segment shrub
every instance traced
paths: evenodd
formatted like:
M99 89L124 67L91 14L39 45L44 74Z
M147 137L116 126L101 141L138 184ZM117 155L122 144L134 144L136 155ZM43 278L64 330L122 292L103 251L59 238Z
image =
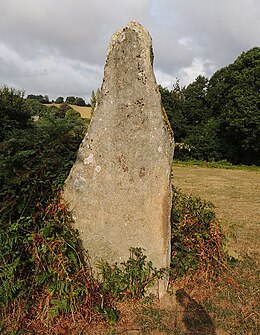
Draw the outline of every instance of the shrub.
M225 254L224 250L225 240L225 236L213 210L214 206L209 202L204 201L198 197L187 196L174 188L173 191L173 200L171 220L172 237L171 240L172 252L171 261L172 273L175 278L183 275L188 272L201 271L208 278L217 275L222 268L225 260Z

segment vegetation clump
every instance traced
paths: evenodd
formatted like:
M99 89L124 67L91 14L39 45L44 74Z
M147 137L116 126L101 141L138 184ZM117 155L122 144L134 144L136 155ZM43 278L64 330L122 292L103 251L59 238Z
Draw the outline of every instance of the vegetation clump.
M147 260L147 257L143 254L144 250L139 247L135 248L130 248L130 256L128 260L119 264L115 263L113 266L104 261L99 263L99 268L101 279L103 284L102 288L104 292L111 293L118 299L131 298L142 298L145 294L147 289L153 285L156 279L161 278L163 274L163 269L158 270L152 266L152 262Z
M224 248L225 244L225 235L216 217L213 204L205 201L199 198L185 195L180 191L173 188L173 202L171 220L171 240L172 252L171 261L172 273L174 278L182 276L189 272L194 274L195 271L200 271L208 279L216 276L224 266L226 256Z
M90 317L96 289L95 284L89 274L76 233L72 229L70 216L61 201L59 196L62 186L75 159L77 150L86 130L86 122L76 113L70 112L61 116L60 111L49 110L37 101L24 100L22 92L4 87L0 92L0 106L5 105L1 112L5 114L0 149L0 159L1 165L0 180L0 305L2 318L6 321L12 312L18 315L15 325L0 325L1 333L8 333L8 326L18 329L22 329L21 322L26 324L25 320L44 319L64 313L83 313L86 317ZM40 116L39 120L34 122L30 117L36 113Z

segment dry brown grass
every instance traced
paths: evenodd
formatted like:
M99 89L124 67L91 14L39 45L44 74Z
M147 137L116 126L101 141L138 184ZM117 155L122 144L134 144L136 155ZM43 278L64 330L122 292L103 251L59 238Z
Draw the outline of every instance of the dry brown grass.
M90 119L91 117L91 107L82 106L70 105L70 107L71 107L76 111L80 113L82 118L85 118Z
M191 165L187 166L179 164L174 164L173 169L173 175L174 185L178 188L182 189L185 194L191 194L212 202L216 207L216 211L219 219L228 228L233 228L236 239L230 242L230 248L239 254L258 255L260 248L260 172L248 170L234 170L209 168Z

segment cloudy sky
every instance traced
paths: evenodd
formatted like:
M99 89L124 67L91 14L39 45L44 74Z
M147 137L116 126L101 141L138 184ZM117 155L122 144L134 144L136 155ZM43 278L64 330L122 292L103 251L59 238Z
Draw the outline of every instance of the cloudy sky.
M260 44L260 0L0 0L0 86L6 85L25 90L25 94L45 94L54 99L59 96L80 96L88 100L92 90L96 90L101 85L107 46L112 34L131 20L138 20L152 35L155 57L155 72L158 83L171 88L178 77L182 85L187 85L200 74L210 77L216 70L233 62L240 53Z

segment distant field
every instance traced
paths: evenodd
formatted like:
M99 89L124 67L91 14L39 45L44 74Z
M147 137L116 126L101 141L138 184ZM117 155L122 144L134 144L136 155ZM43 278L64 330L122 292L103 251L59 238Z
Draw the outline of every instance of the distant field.
M86 118L89 119L91 118L91 107L81 106L73 105L69 104L71 105L68 105L76 111L80 113L82 118ZM60 105L61 104L52 103L50 104L46 104L46 106L52 106L59 107Z
M91 107L79 106L74 105L70 105L72 108L80 113L82 118L85 118L90 119L91 117Z
M186 166L175 163L173 167L174 185L182 190L186 194L198 195L203 199L210 201L216 206L216 211L220 220L228 227L234 226L234 232L237 236L237 242L233 241L231 244L232 249L241 254L242 252L250 255L257 254L260 249L260 171L219 169L188 165Z

